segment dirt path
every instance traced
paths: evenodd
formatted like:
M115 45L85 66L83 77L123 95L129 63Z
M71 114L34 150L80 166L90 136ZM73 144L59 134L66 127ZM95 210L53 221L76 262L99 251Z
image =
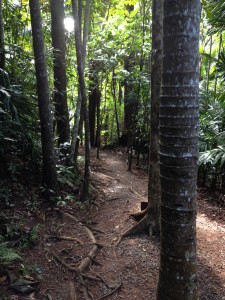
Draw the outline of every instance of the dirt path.
M55 210L45 210L36 218L31 219L42 223L41 240L33 249L24 251L25 260L23 266L29 276L33 276L35 280L41 281L36 291L28 297L16 296L7 299L42 299L77 300L98 299L155 300L158 276L159 260L159 241L153 239L151 240L144 234L122 240L116 251L112 245L114 240L129 227L134 224L134 220L130 217L130 212L140 211L140 201L147 201L147 176L145 172L134 168L132 172L128 172L123 154L119 150L115 152L108 150L101 152L101 160L96 160L92 152L92 178L93 188L92 193L95 199L92 205L86 206L78 203ZM198 241L200 300L225 300L225 218L224 209L210 203L207 194L202 190L199 194L199 211L197 224L198 232ZM93 233L96 239L98 248L90 267L85 273L89 278L85 276L81 279L76 276L75 272L69 271L66 265L62 266L62 261L76 269L96 244L91 241L87 228ZM0 284L0 296L4 296L9 293L7 285L3 286L2 293ZM82 244L75 241L63 240L58 237L67 237L79 239ZM68 214L76 217L81 223L68 217ZM54 253L60 257L61 262L54 257ZM21 274L25 276L25 270Z

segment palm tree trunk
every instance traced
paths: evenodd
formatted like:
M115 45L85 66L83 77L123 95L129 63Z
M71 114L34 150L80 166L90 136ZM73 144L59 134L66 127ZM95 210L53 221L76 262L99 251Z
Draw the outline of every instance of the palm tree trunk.
M199 108L198 100L199 80L199 57L198 53L199 41L200 7L200 0L174 1L164 0L163 5L163 59L162 86L160 106L160 166L161 188L161 238L160 271L157 300L198 300L196 256L196 204L195 200L197 175L198 147L198 130Z

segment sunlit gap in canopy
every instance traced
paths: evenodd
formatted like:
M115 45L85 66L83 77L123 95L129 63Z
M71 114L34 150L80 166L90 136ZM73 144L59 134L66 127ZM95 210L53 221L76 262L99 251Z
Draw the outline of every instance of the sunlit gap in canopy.
M13 0L13 4L17 6L21 5L21 0Z
M64 23L65 29L66 31L71 33L72 32L74 31L74 19L71 17L67 17L64 19Z

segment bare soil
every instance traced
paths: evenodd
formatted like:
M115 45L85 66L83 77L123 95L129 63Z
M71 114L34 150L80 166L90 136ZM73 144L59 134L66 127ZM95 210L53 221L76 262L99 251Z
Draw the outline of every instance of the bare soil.
M78 202L76 198L64 207L33 209L24 205L14 211L11 218L17 219L23 228L31 228L40 223L38 239L34 246L20 249L23 261L1 269L0 278L0 299L17 300L28 299L55 300L110 299L139 300L156 299L159 263L159 240L150 238L144 233L140 235L123 239L116 249L114 246L117 238L136 222L129 215L134 212L140 211L140 203L147 200L147 189L148 179L145 170L134 167L132 172L128 172L125 157L120 149L100 151L100 160L95 159L95 150L92 151L92 160L91 175L92 179L91 202L86 204ZM199 289L201 300L225 300L225 213L224 196L219 193L210 194L204 189L198 188L198 215L197 220ZM25 294L12 289L13 283L18 285L18 280L29 280L30 284L22 282L26 288L31 285L32 289ZM77 270L81 267L81 273ZM28 200L23 198L24 203Z

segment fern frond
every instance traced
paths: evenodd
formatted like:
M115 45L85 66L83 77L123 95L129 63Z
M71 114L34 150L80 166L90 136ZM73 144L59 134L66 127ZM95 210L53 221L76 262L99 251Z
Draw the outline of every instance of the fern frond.
M13 250L9 248L7 248L7 246L3 244L0 244L0 264L10 263L15 261L19 261L23 259Z

